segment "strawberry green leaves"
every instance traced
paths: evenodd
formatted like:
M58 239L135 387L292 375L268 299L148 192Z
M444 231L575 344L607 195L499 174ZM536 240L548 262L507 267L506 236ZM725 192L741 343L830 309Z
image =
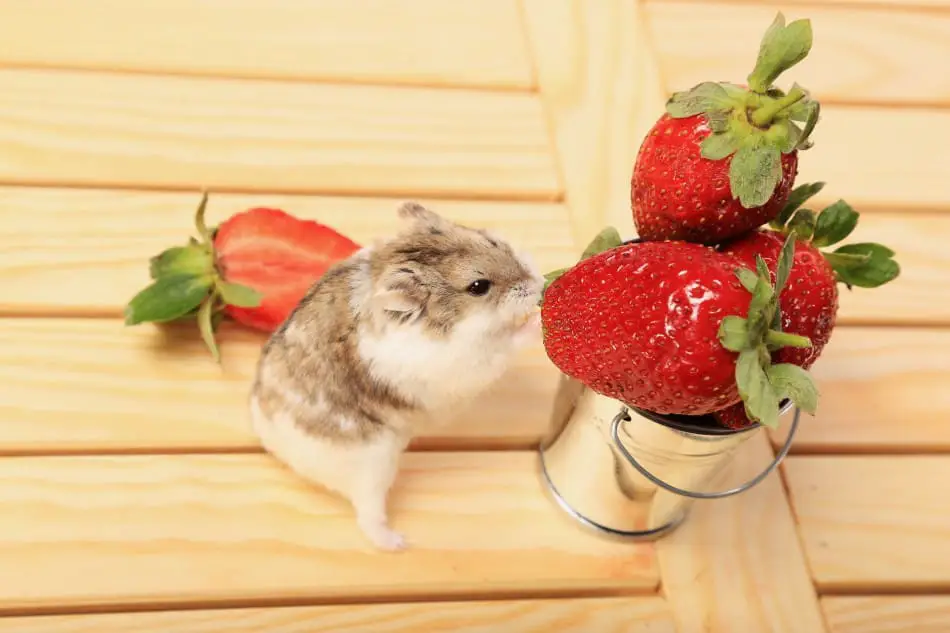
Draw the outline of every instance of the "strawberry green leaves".
M779 12L761 40L758 56L754 69L748 76L748 84L753 91L764 94L780 75L804 59L810 51L812 44L812 31L810 21L806 19L796 20L786 26L783 13Z
M856 243L842 246L830 253L824 253L825 257L832 266L839 280L849 287L856 286L866 288L876 288L895 279L900 273L900 265L892 259L895 254L892 250L882 245L874 243Z
M683 118L713 111L721 111L730 110L738 104L721 84L713 82L704 82L687 91L676 92L667 100L666 111L675 118Z
M735 376L737 388L748 418L772 429L778 425L779 403L784 399L789 398L802 409L813 414L817 406L817 389L807 372L787 363L772 365L770 353L785 346L810 347L812 342L806 337L784 332L779 329L780 319L779 297L787 282L793 265L796 237L790 234L784 242L775 270L775 285L772 286L769 269L760 255L756 259L756 272L741 267L735 272L741 283L752 294L747 317L743 318L736 315L727 316L721 321L718 334L721 343L725 348L738 353Z
M770 225L774 229L796 236L798 240L809 243L818 248L833 246L851 235L857 228L860 214L846 202L840 199L816 213L810 209L800 208L806 201L823 189L825 182L801 184L793 189L786 204ZM893 280L900 275L900 265L894 260L895 252L887 247L876 243L862 242L843 245L832 251L822 250L822 254L832 267L839 281L849 287L876 288Z
M127 305L124 312L126 325L135 325L148 322L160 323L185 318L196 318L201 335L216 361L220 361L220 354L213 335L221 318L223 305L253 307L260 304L263 296L251 287L225 281L215 265L214 230L209 228L204 220L209 195L204 191L194 218L198 238L190 237L185 245L170 247L149 259L149 274L153 282L134 296Z
M243 307L254 307L260 304L263 297L261 293L250 287L245 285L223 281L217 282L217 290L224 302L228 304Z
M831 245L841 241L853 232L857 225L859 214L848 204L844 200L839 200L823 210L817 217L811 241L813 245L819 247Z
M212 285L211 276L196 276L188 274L172 274L161 277L135 295L124 309L125 325L134 325L145 322L168 322L187 315L200 305L207 295Z
M771 227L778 230L782 229L792 216L804 203L822 190L826 183L824 182L817 182L804 184L797 186L791 191L787 200L781 211L770 223Z
M770 198L782 175L781 156L780 150L774 147L766 146L755 147L747 145L740 148L735 154L730 165L730 184L732 196L740 200L743 207L750 208L764 205Z

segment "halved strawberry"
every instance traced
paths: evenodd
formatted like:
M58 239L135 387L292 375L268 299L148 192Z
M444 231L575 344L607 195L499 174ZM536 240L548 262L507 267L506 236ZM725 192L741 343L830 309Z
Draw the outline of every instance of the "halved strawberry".
M131 299L125 310L125 323L131 325L147 322L164 322L196 316L203 339L217 361L220 355L213 334L218 321L226 315L243 324L265 331L273 331L292 311L310 288L331 266L361 248L358 244L329 227L314 221L299 219L279 209L258 207L235 214L213 229L206 226L204 218L208 197L204 192L194 218L199 239L189 238L187 245L168 248L150 259L150 276L154 281Z

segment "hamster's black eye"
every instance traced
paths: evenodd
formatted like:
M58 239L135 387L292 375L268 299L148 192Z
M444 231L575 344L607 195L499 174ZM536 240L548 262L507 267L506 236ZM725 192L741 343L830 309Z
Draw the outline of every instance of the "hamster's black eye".
M483 296L490 290L492 283L487 279L478 279L470 284L467 289L470 294L476 296Z

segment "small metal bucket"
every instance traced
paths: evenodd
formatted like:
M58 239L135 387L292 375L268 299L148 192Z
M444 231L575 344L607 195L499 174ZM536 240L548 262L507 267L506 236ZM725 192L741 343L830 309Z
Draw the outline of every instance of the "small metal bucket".
M789 450L799 422L800 411L796 408L786 442L769 466L754 478L732 489L720 491L712 489L731 461L733 452L762 428L758 425L739 431L719 427L697 416L666 416L635 409L596 393L577 381L562 375L554 406L550 431L542 441L539 454L542 481L557 504L576 520L597 531L615 537L643 540L654 540L672 531L684 520L693 501L697 499L718 499L741 493L759 483L778 466ZM781 412L785 413L793 404L784 400Z

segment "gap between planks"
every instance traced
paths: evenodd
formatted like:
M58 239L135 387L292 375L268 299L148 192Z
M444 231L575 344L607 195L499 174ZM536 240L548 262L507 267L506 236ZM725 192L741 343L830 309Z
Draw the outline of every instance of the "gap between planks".
M138 611L115 613L25 617L0 619L0 626L5 633L36 633L38 627L45 633L119 633L133 629L140 633L207 633L212 630L218 633L411 633L485 633L490 630L508 633L599 633L677 633L668 605L662 598L648 596L624 598L589 598L569 596L563 598L545 599L441 601L315 606L285 606L246 608L206 608L170 611Z

